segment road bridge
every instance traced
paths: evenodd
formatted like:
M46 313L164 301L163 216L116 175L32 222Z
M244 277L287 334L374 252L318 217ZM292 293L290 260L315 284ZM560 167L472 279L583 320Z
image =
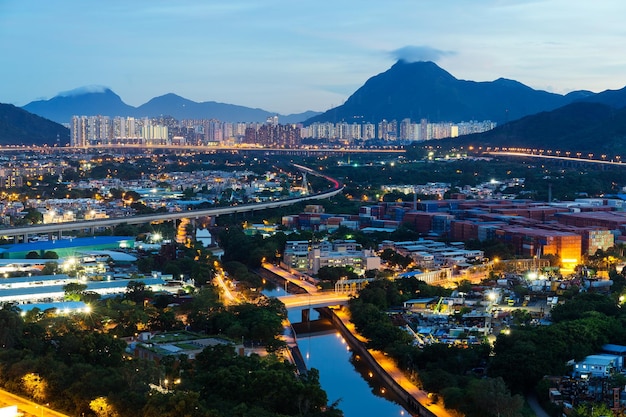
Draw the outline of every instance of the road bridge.
M301 319L304 324L310 321L310 313L311 309L314 309L333 306L341 306L346 305L351 297L351 295L339 293L332 291L319 291L315 293L298 294L276 297L284 304L287 309L301 309Z
M110 227L122 224L137 224L172 221L183 218L217 217L217 216L256 211L288 206L305 201L325 199L335 196L343 192L344 187L337 182L335 188L311 195L260 203L236 205L234 206L204 209L173 213L155 213L155 214L91 220L87 221L67 222L42 225L38 225L0 229L0 236L9 237L26 236L37 234L48 234L66 231L83 230L94 230L95 228Z
M266 262L262 264L263 269L269 271L273 274L282 279L302 289L307 293L318 293L318 287L305 279L303 274L296 275L279 267Z
M352 296L345 293L337 293L331 290L332 291L319 291L313 294L309 293L305 294L296 294L276 297L285 304L286 308L299 308L303 307L314 308L318 308L342 305L346 305Z

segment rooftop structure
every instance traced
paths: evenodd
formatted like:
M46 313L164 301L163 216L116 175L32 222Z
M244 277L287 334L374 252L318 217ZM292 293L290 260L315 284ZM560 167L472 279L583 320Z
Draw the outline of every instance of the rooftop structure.
M158 361L165 356L173 356L186 355L188 359L194 360L197 354L203 351L206 347L219 345L234 344L227 340L219 338L208 338L204 336L190 332L182 331L183 332L154 334L145 332L140 334L138 340L132 342L129 347L135 356L139 358Z

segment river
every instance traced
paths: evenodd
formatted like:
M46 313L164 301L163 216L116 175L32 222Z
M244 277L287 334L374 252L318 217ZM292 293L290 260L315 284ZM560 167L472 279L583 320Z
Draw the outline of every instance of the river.
M298 345L308 368L315 368L319 370L321 387L327 392L329 403L338 402L338 408L343 411L345 417L367 417L371 416L384 417L409 416L403 407L394 402L391 397L384 397L384 390L371 375L369 371L349 349L340 334L336 333L310 336L304 335L298 338ZM297 322L301 320L301 309L290 309L288 315L290 320ZM285 295L284 288L276 288L272 290L263 290L264 295L277 296ZM320 315L315 311L311 311L311 319L315 320Z

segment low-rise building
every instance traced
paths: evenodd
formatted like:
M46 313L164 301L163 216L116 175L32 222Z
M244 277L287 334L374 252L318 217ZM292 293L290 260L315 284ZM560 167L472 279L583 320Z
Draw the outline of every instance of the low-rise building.
M283 257L285 266L292 269L311 274L317 274L320 268L325 267L337 267L350 266L359 275L363 275L366 270L379 269L381 264L380 259L372 250L362 249L361 245L352 240L338 240L333 242L327 241L323 241L314 243L307 241L287 241Z
M184 354L188 359L192 360L207 347L211 346L232 344L232 342L218 338L208 338L201 335L190 332L182 331L183 332L154 334L149 332L145 332L140 334L137 340L130 342L129 349L137 358L159 362L163 357L170 356L178 357Z
M574 364L573 377L608 377L617 372L621 372L623 368L622 356L607 354L597 354L595 355L589 355L581 361Z

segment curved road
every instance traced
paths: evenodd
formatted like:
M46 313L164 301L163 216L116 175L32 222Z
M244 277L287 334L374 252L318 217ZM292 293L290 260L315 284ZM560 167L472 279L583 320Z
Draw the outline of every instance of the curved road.
M175 213L162 213L115 218L101 219L86 221L70 222L41 225L0 229L0 236L10 237L28 235L43 233L53 233L61 231L89 229L99 227L107 227L122 224L139 224L160 221L169 221L184 218L215 217L223 215L283 207L306 201L330 198L343 192L344 187L335 180L335 188L328 191L306 196L261 203L197 210Z
M264 262L262 265L263 268L282 278L287 281L303 289L308 293L315 293L319 290L316 286L308 281L299 278L289 272L270 263Z
M7 391L0 389L0 407L3 407L16 405L20 414L21 412L24 416L43 417L69 417L69 416L55 411L46 407L33 402L27 399L11 393Z

